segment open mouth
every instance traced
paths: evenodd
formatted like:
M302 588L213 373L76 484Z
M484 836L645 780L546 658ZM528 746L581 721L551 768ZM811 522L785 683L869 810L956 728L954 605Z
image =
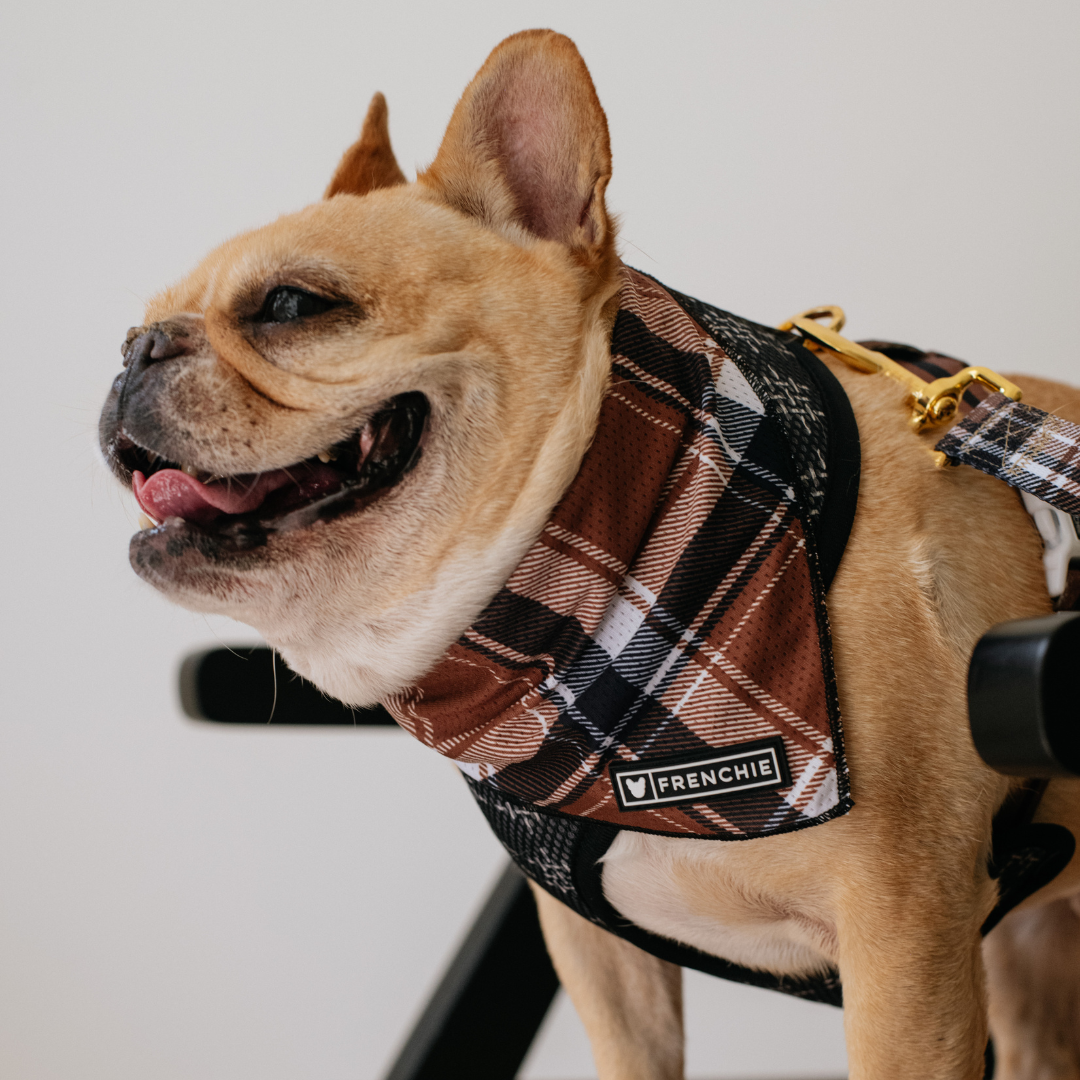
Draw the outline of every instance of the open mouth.
M327 521L368 505L374 497L397 484L417 463L421 455L421 442L430 408L426 396L416 391L392 397L352 435L314 456L283 469L227 476L214 476L179 462L169 461L135 442L125 432L118 435L109 450L117 463L130 477L135 496L152 527L176 518L228 542L229 548L244 549L265 544L268 533L307 527L318 521Z

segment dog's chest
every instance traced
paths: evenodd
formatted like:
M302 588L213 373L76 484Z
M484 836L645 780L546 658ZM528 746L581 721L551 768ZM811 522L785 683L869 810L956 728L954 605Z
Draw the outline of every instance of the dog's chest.
M782 975L805 976L823 972L836 964L836 930L814 908L763 892L731 847L624 831L615 839L603 859L602 881L605 898L622 916L643 929L745 967L763 969Z

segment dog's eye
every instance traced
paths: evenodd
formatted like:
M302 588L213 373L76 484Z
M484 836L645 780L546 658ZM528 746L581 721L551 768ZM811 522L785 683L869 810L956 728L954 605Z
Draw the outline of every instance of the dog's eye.
M284 323L300 318L321 314L339 305L334 301L295 287L282 286L274 289L267 296L262 309L257 318L261 322Z

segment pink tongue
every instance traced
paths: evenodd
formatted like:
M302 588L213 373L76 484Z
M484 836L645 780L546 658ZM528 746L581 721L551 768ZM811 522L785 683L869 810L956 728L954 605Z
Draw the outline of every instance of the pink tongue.
M240 514L250 512L260 507L269 494L290 482L287 470L276 470L256 475L246 482L235 478L230 481L216 481L206 485L178 469L164 469L155 473L148 479L139 471L134 472L132 482L133 490L137 500L145 512L159 521L175 516L204 525L222 514Z

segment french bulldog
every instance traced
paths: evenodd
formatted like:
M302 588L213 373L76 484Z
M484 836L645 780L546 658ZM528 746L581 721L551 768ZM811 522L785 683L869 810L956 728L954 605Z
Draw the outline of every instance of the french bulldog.
M516 34L499 45L461 96L433 163L409 184L392 156L383 96L373 98L359 139L345 154L321 202L225 242L183 280L154 297L123 346L124 366L105 403L99 433L107 463L149 518L129 548L134 571L173 601L195 611L222 613L250 624L300 673L343 702L368 706L417 683L483 610L538 536L583 461L609 384L611 335L622 277L615 223L604 202L612 167L606 119L584 62L568 38L543 29ZM965 668L975 642L993 623L1049 612L1039 537L1012 490L970 469L938 470L927 451L935 436L915 433L902 421L902 388L828 360L853 406L862 438L862 489L848 547L827 598L855 808L813 829L733 845L623 831L604 858L604 894L624 917L653 932L736 962L795 977L834 966L841 974L852 1080L979 1080L990 1028L1000 1078L1080 1077L1080 860L1073 863L981 940L980 927L997 900L987 868L993 817L1016 783L987 769L975 753L966 723ZM605 1080L673 1080L684 1075L680 969L598 928L538 888L540 918L556 968L589 1033L599 1074ZM1080 781L1053 780L1036 815L1080 833ZM1080 422L1080 391L1021 376L1025 399Z

